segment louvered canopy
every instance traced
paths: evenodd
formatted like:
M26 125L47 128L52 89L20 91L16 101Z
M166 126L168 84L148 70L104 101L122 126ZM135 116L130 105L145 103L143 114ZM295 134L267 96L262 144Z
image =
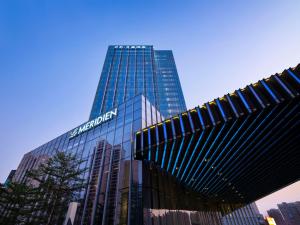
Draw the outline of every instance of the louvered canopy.
M166 120L136 133L135 148L135 158L152 163L176 177L177 181L194 191L222 202L239 202L248 203L265 196L287 185L300 179L300 130L299 103L300 81L300 64L296 67L285 70L280 74L276 74L217 99Z

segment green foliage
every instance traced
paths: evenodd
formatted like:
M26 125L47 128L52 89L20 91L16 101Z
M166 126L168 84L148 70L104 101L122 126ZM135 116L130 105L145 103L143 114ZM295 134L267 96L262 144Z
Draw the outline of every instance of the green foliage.
M2 193L4 193L0 199L3 205L6 207L10 205L11 207L6 209L9 213L8 219L12 221L16 222L11 224L45 224L50 225L59 224L63 224L64 219L70 202L75 201L80 201L79 197L79 193L83 188L85 186L84 181L81 177L85 170L79 167L83 161L77 159L75 154L57 151L54 156L48 159L45 163L41 164L38 168L27 173L26 180L26 184L14 184ZM10 223L2 223L8 225Z
M27 218L31 217L32 212L31 207L35 202L33 197L36 193L35 189L28 185L17 183L12 182L5 186L0 187L0 224L7 225L23 224L27 224Z

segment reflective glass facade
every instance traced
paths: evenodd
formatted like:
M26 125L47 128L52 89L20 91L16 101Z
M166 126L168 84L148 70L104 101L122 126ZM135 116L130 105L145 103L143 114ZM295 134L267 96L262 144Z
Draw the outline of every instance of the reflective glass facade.
M25 154L13 177L13 181L28 182L25 175L28 170L36 168L47 160L58 150L72 152L85 162L77 167L87 169L83 177L85 181L85 189L79 194L80 200L75 222L76 225L142 225L171 225L175 224L198 225L259 225L259 214L255 204L248 204L287 184L299 179L299 175L292 171L299 171L297 140L299 136L299 122L300 66L286 70L281 74L277 74L205 104L199 107L186 111L184 101L172 52L164 50L154 50L152 46L109 46L89 121Z
M86 161L78 166L81 168L88 168L86 173L83 176L87 183L85 190L80 194L82 199L77 217L77 224L129 224L131 219L133 224L138 224L133 221L141 220L142 212L136 213L136 210L142 210L142 205L136 206L141 203L142 192L141 188L142 178L141 161L133 160L132 155L132 148L134 144L134 133L138 130L142 128L161 121L162 117L152 104L142 95L138 95L128 100L117 107L117 115L111 120L80 134L71 139L72 130L25 154L18 168L14 177L14 181L22 182L26 182L26 171L36 168L41 163L48 159L57 149L61 151L69 151L75 154L81 159Z
M90 116L91 119L108 110L139 94L143 94L162 114L166 118L179 113L185 111L186 107L172 51L166 50L154 50L153 46L145 45L118 45L114 46L109 46L96 93Z

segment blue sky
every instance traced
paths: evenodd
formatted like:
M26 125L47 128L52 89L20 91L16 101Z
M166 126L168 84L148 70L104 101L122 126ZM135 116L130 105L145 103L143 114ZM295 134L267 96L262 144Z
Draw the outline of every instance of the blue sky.
M25 153L87 120L108 45L113 44L153 44L156 49L169 49L173 50L188 108L194 107L245 85L299 63L300 59L300 1L267 1L176 1L172 0L130 1L17 1L1 1L0 2L0 92L1 100L0 121L2 126L0 130L1 155L0 174L0 182L4 180L10 170L16 168Z

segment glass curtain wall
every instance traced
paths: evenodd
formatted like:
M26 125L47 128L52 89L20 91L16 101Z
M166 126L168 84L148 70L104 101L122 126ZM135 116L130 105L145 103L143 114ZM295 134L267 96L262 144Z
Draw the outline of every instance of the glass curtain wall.
M100 114L112 108L137 95L142 94L158 109L165 118L179 113L186 110L186 107L172 51L158 51L153 49L153 46L147 45L120 45L115 46L109 46L96 93L90 116L90 119L96 118Z

